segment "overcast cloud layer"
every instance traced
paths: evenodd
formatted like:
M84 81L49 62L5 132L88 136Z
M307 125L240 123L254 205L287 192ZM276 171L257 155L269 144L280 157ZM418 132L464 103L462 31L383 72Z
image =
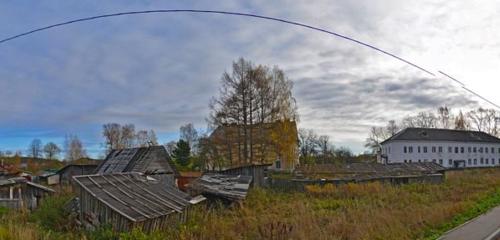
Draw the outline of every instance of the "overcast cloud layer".
M438 75L434 77L387 56L345 40L310 30L268 21L240 17L177 13L118 17L76 24L39 33L0 45L0 111L0 149L24 149L33 137L60 142L66 133L75 133L82 137L94 157L102 151L100 129L105 122L135 123L137 128L155 128L162 142L175 138L180 124L191 122L204 129L210 97L216 94L221 74L230 68L232 60L243 57L258 64L279 65L294 83L294 91L301 116L300 127L314 129L331 137L335 144L348 146L357 152L364 151L363 144L370 127L420 111L432 110L442 105L466 109L480 106L491 107L463 90L455 83ZM494 1L477 3L440 1L345 1L263 1L220 2L216 6L211 1L191 3L159 3L150 0L141 5L135 1L126 4L122 1L106 2L59 1L0 3L0 39L37 27L77 18L122 11L185 8L237 11L290 19L331 30L369 43L414 62L436 73L441 70L461 80L470 88L496 102L500 102L498 77L500 66L499 20L500 4Z

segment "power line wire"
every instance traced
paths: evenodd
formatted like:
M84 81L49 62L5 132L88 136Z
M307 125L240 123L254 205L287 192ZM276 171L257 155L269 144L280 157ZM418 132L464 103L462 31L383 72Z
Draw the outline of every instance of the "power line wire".
M38 28L12 36L0 40L0 44L28 35L45 30L75 23L105 18L128 15L162 13L196 13L215 14L250 17L280 22L306 28L325 33L344 39L369 48L396 59L420 70L432 76L436 75L428 70L410 61L370 44L345 35L303 23L289 20L282 18L271 17L262 15L238 12L211 10L181 9L160 9L158 10L134 11L114 13L81 18L59 23ZM466 87L463 83L443 72L439 71L441 74L458 83L467 91L482 99L500 109L499 105L496 104Z
M364 42L332 31L306 24L281 18L278 18L260 15L247 13L223 11L211 10L179 9L164 9L162 10L157 10L135 11L114 13L82 18L77 19L38 28L22 33L0 40L0 44L37 32L74 23L93 20L103 18L113 17L127 15L161 13L172 13L181 12L196 13L217 14L249 17L275 21L298 26L330 34L372 49L401 61L429 74L430 75L435 76L435 74L420 66L401 57L395 55L370 44Z

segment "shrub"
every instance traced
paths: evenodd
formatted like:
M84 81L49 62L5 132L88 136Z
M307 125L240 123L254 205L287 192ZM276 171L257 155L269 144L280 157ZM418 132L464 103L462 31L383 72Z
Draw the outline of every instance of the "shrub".
M30 219L31 221L35 222L44 228L48 230L56 231L58 232L67 230L71 223L68 218L69 213L65 208L65 204L71 199L72 195L57 195L53 196L50 196L43 199L39 207L31 214Z

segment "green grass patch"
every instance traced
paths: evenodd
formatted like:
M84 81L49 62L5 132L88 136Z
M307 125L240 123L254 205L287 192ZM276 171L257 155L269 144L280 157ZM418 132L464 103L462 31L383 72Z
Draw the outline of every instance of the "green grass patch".
M436 228L430 228L425 231L425 235L424 239L429 240L438 238L448 231L465 223L487 212L491 209L496 207L500 205L500 187L492 193L488 194L477 202L473 203L472 207L468 209L464 212L457 215L450 221L440 225Z

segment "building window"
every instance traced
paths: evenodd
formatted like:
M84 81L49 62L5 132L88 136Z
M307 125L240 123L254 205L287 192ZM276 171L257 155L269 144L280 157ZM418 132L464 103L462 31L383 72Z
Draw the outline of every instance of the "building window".
M461 153L464 153L464 147L461 147L460 150Z
M473 147L473 152L476 153L477 152L477 148L475 147Z
M404 163L407 163L407 160L405 158Z
M448 152L451 153L452 153L452 147L450 147L452 146L448 147Z
M474 165L477 165L477 159L474 159Z
M489 159L487 157L485 160L485 164L489 164Z
M480 164L483 165L484 163L484 159L482 157L480 160Z
M419 145L417 148L417 152L420 153L421 151L421 147Z
M435 163L436 163L436 159L433 159L432 162Z
M479 153L482 153L483 152L483 148L481 146L479 149Z
M490 159L492 160L491 164L494 165L495 165L495 159L494 158Z
M413 147L411 145L408 149L410 154L411 153L413 152Z
M495 151L494 147L491 147L491 153L495 153Z
M281 161L280 160L276 160L275 163L275 165L277 169L281 169Z
M468 165L472 165L472 159L468 159Z
M488 153L488 147L485 147L485 153Z
M471 147L468 147L468 153L471 153L472 149Z
M441 153L442 153L443 149L442 146L439 146L438 148L438 152Z
M425 145L423 148L423 152L426 153L427 153L427 147Z
M409 163L412 163L412 161L413 160L409 159Z
M442 165L443 165L443 159L439 159L439 164Z
M407 148L408 147L404 146L404 153L407 153Z
M418 162L420 163L421 161L419 158Z
M455 147L455 153L458 153L459 152L459 148L457 147Z
M448 164L450 166L452 166L453 162L452 158L451 160L450 158Z

